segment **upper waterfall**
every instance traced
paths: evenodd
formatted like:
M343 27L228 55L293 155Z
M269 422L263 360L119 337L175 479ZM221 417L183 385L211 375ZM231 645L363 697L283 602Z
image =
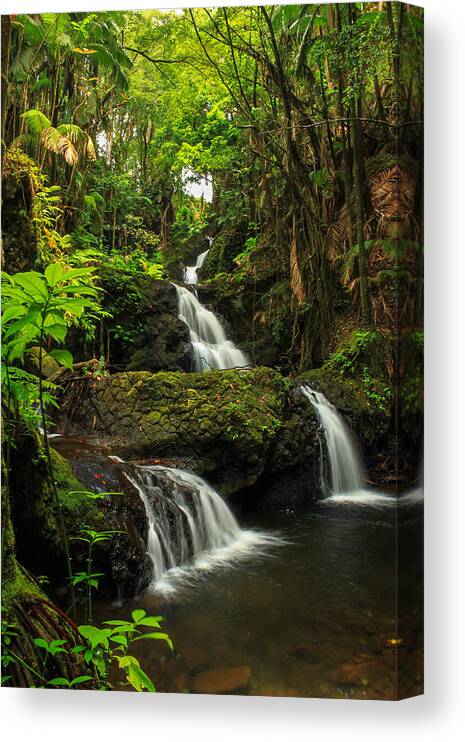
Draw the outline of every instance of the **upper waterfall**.
M207 250L203 252L197 257L196 262L194 266L186 266L184 269L184 283L188 284L193 285L197 284L198 280L198 271L202 267L209 252L208 248ZM211 243L211 237L210 239L210 245Z
M196 296L186 288L175 285L178 296L179 318L185 322L189 328L194 357L193 370L198 371L209 370L213 368L224 369L249 366L250 362L246 355L236 347L234 343L226 338L224 330L216 316L199 302Z

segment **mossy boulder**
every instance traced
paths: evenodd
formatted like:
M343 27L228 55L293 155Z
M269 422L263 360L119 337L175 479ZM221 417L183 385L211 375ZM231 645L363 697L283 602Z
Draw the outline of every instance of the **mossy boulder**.
M52 580L61 578L66 572L66 563L57 510L53 492L48 476L45 452L38 435L27 435L20 438L12 452L12 469L15 475L11 482L12 498L12 517L16 532L17 555L20 562L36 575L45 575ZM57 491L64 518L66 529L69 534L77 535L80 528L87 525L98 530L104 527L104 520L95 503L84 494L84 487L75 478L68 463L51 448L51 455Z
M315 449L316 418L307 404L304 414L295 406L291 392L292 384L277 372L267 368L257 368L250 371L213 371L206 373L162 373L134 372L114 375L91 384L87 394L76 411L70 429L95 435L125 459L148 459L157 458L182 460L182 465L206 477L222 494L227 495L256 488L293 471L298 478L299 465L318 462L319 451ZM307 493L316 483L310 477L303 485ZM284 489L281 498L287 499ZM314 430L309 429L310 420Z
M32 218L32 205L34 197L43 187L40 178L37 165L23 152L18 148L8 150L4 147L2 161L2 246L3 270L13 273L20 271L26 271L34 268L38 257L38 246Z
M199 273L200 280L212 279L219 274L232 272L237 267L233 259L243 250L243 246L246 238L246 228L244 224L239 222L225 228L217 235L213 241L203 266Z

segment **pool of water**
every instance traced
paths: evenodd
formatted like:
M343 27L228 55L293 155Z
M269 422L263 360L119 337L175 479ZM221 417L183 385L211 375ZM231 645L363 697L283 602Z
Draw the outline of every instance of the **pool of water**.
M165 617L164 626L174 641L174 654L161 642L149 640L136 642L137 654L145 671L154 679L158 692L242 693L250 695L380 699L391 700L395 697L422 693L422 505L415 493L398 509L386 498L367 497L354 505L346 499L315 503L299 513L273 512L239 513L240 526L276 537L241 558L190 572L186 579L171 581L171 593L148 591L121 607L109 602L96 605L96 620L126 618L135 606Z

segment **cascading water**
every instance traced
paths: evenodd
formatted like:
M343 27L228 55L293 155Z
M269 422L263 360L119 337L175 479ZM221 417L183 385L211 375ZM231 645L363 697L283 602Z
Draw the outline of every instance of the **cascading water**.
M177 584L192 575L193 570L207 570L235 559L250 555L260 544L279 543L279 538L251 530L241 530L234 516L219 494L200 477L188 471L160 466L124 466L124 474L137 490L144 504L148 521L147 551L153 563L152 587L157 591L172 592Z
M336 503L375 505L392 505L396 502L395 498L369 490L366 484L366 478L363 466L350 432L338 411L322 393L313 390L307 386L302 386L302 392L316 410L324 432L328 456L331 495L327 500Z
M335 494L341 494L347 492L354 492L363 489L365 476L362 465L349 431L338 411L327 399L323 394L304 386L302 392L314 407L323 426L327 448L330 472L330 489Z
M248 366L250 362L246 355L231 341L227 340L224 330L216 316L199 302L196 296L186 288L175 285L178 297L178 317L185 322L189 328L191 341L193 349L193 371L200 371L209 370L213 368L222 369Z
M306 386L301 386L302 392L316 410L324 432L328 455L330 474L330 486L331 494L325 501L331 503L380 507L391 507L397 505L406 506L422 504L423 500L423 488L422 484L398 497L372 490L367 487L365 472L350 431L337 410L322 393L317 392Z
M184 283L188 284L193 285L197 284L198 280L198 271L200 270L204 263L209 251L209 248L197 257L196 262L194 266L186 266L184 270Z

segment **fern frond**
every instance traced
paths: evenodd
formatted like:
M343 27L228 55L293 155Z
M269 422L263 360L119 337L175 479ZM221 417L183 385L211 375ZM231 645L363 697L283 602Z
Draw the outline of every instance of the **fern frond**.
M39 137L44 130L51 127L51 121L40 111L35 109L31 109L20 115L28 131L36 137Z
M55 153L59 151L58 149L62 136L56 128L49 126L42 131L39 138L41 143L44 148Z

